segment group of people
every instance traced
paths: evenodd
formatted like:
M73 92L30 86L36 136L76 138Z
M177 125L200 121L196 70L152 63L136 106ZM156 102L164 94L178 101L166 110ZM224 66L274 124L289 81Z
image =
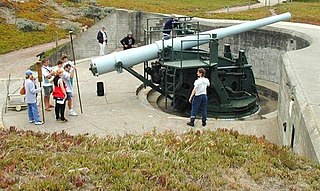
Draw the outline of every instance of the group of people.
M65 117L66 102L69 110L68 114L71 116L75 116L79 115L73 110L72 96L73 98L73 86L74 72L76 68L68 59L68 55L63 55L60 60L57 61L57 65L54 67L49 67L49 59L45 59L40 63L36 63L41 65L42 81L40 86L37 86L36 82L36 78L31 70L25 71L26 79L24 83L25 91L25 97L27 105L29 122L37 125L41 125L44 123L40 120L37 106L37 98L38 94L41 90L42 85L44 96L44 103L45 111L50 112L54 108L57 121L65 122L69 121ZM51 96L55 101L55 107L51 103Z
M103 26L99 31L97 35L97 42L98 40L100 50L99 55L101 56L105 55L105 48L107 44L108 40L107 39L107 35L105 27ZM134 47L135 45L135 39L131 31L130 30L127 34L127 36L121 39L120 42L123 47L123 50L129 49Z
M171 17L164 23L163 28L163 39L166 40L170 38L170 34L173 28L176 28L179 24L178 19L175 15L171 15ZM97 35L97 39L99 46L99 51L100 49L99 55L101 56L105 55L105 48L107 44L108 41L107 36L108 38L105 26L101 26L103 27L98 31ZM120 42L123 47L123 50L129 49L134 47L135 45L135 39L131 31L130 30L127 34L127 36L121 39Z

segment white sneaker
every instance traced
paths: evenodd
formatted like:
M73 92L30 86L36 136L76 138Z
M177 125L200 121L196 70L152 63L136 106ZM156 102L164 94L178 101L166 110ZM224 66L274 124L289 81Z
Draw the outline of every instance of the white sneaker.
M35 125L42 125L44 123L41 121L37 121L39 122L35 122Z
M69 110L69 115L72 116L77 116L78 114L73 110Z

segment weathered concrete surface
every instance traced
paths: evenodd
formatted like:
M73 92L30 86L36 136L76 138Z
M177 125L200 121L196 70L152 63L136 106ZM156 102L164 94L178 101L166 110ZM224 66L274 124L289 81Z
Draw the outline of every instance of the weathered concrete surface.
M319 74L320 70L319 63L320 27L311 25L303 24L293 23L284 25L282 27L291 27L293 34L298 32L303 33L310 42L310 46L303 49L286 52L282 57L283 64L281 69L280 92L278 109L280 114L278 118L280 126L286 125L286 132L283 127L280 129L281 139L284 144L292 146L294 151L320 162L320 123L319 119L320 111L319 107L320 93L320 78Z

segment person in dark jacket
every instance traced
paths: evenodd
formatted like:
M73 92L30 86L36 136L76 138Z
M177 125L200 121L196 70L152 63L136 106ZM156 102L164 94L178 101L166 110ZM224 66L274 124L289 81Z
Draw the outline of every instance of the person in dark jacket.
M103 26L100 31L99 31L97 35L97 39L99 43L100 50L100 54L99 55L101 56L105 54L105 47L107 43L107 33L105 31L105 27Z
M129 31L126 37L123 38L120 42L123 46L123 48L124 50L129 49L133 47L135 43L135 39L133 38L132 33L133 32Z
M172 15L171 18L169 18L166 22L163 27L163 39L165 39L165 40L170 38L170 34L172 29L178 26L177 20L178 21L177 17L174 15Z

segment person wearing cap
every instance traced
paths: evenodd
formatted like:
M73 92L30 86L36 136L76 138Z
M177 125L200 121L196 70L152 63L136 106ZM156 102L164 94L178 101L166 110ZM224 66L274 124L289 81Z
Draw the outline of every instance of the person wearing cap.
M165 40L170 38L170 34L173 28L176 28L178 25L177 20L178 22L178 18L174 15L171 15L171 16L165 23L163 27L163 39Z
M32 123L34 122L35 125L41 125L44 123L39 120L39 115L37 105L37 94L40 90L41 92L41 88L36 88L35 82L35 78L33 76L33 72L30 70L25 71L26 79L24 83L25 89L25 98L27 105L29 122Z
M124 50L129 49L133 47L135 43L135 39L133 38L132 33L130 30L127 34L127 36L123 38L120 42L122 45Z
M97 35L97 39L99 44L100 50L100 51L99 55L102 56L105 54L105 47L107 43L107 33L105 32L105 28L106 27L102 26L101 31L100 29Z

